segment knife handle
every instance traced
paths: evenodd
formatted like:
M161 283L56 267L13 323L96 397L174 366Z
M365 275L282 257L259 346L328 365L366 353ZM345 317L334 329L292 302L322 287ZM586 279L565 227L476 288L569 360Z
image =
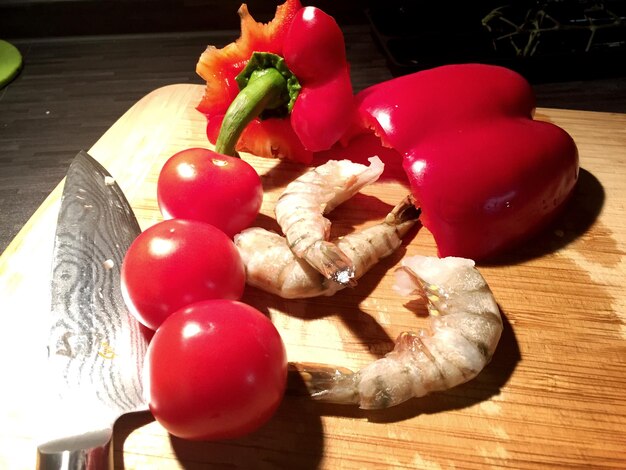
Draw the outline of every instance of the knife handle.
M106 470L113 469L113 456L111 440L102 445L86 449L69 450L49 453L37 450L37 470Z

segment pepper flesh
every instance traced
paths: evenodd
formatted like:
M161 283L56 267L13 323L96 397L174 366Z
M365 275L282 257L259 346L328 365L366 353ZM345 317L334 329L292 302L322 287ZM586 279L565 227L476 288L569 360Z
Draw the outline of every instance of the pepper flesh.
M523 77L506 68L479 64L463 64L439 67L390 80L365 89L356 96L359 129L373 129L383 143L403 155L403 167L408 176L412 191L422 211L421 222L434 236L440 256L460 256L477 260L493 256L536 233L548 223L563 206L572 192L578 177L578 152L573 139L562 129L550 123L533 120L535 100L531 87Z
M235 149L269 157L281 157L308 163L312 160L314 152L328 149L338 141L349 126L354 108L352 90L342 33L334 19L315 7L302 7L298 0L288 0L278 7L275 18L267 24L256 23L244 5L240 8L241 26L241 38L219 50L210 46L201 56L196 68L198 74L208 82L203 98L196 108L207 116L207 136L211 142L216 143L227 110L240 91L235 79L244 68L254 52L269 52L284 57L285 63L296 76L302 88L293 106L291 114L284 118L252 119L239 136Z
M294 106L291 117L292 126L305 148L314 152L326 150L339 141L346 131L353 116L354 100L342 32L333 18L316 7L305 7L296 14L285 40L283 51L286 63L299 80L302 88Z

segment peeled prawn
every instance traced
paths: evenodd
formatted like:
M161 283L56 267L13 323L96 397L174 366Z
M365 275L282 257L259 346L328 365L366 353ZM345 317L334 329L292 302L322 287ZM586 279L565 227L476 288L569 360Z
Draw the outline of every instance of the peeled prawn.
M374 409L390 407L414 397L420 397L432 392L445 390L475 378L491 359L502 333L502 321L499 308L489 287L472 260L452 257L442 259L429 257L415 256L404 259L401 267L396 272L396 290L404 296L418 292L424 296L428 304L430 328L417 333L403 332L397 340L394 350L355 373L346 369L314 364L292 364L300 373L312 397L321 401L343 404L356 404L365 409Z
M343 284L327 279L304 260L297 258L290 248L285 238L276 233L257 227L252 227L235 236L234 240L244 262L248 284L285 298L305 298L324 295L331 295L344 288ZM345 236L337 240L335 244L346 256L354 268L354 280L358 279L381 259L393 253L401 244L402 238L417 221L420 212L414 205L412 196L407 196L387 215L383 222Z
M284 234L290 248L297 257L306 261L326 278L345 285L353 284L354 268L349 258L335 245L328 241L331 223L324 215L354 195L365 186L376 181L384 170L384 165L378 157L371 157L369 166L345 160L332 160L309 171L288 184L284 192L279 198L275 207L276 219Z

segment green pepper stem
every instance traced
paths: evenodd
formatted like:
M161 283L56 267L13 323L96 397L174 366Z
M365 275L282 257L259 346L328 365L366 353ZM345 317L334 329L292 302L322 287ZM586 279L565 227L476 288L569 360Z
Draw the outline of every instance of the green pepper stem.
M245 127L254 119L259 116L266 107L271 107L282 95L286 87L286 80L280 72L274 68L268 68L256 72L246 87L242 89L227 110L222 123L215 147L216 152L227 155L233 156L237 155L235 148L238 140Z

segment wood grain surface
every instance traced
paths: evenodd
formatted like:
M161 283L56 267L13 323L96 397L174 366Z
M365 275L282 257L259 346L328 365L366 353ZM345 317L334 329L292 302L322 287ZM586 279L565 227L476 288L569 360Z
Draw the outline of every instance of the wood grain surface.
M115 426L115 468L429 468L626 468L626 295L624 291L626 238L626 115L538 108L536 118L554 122L572 134L580 150L581 175L571 204L549 229L511 254L479 267L499 302L506 326L493 360L475 380L449 391L414 400L388 410L369 411L317 403L300 394L299 384L294 382L277 413L267 425L249 437L225 442L189 442L172 437L146 413L123 416ZM4 387L0 407L0 468L33 468L35 456L34 439L46 413L41 398L46 385L40 371L49 301L49 266L60 191L57 186L0 258L0 291L2 323L0 330L0 373ZM397 334L425 326L424 314L391 291L393 269L404 255L437 253L429 231L417 228L410 233L400 250L364 276L357 287L329 297L287 301L248 287L243 299L268 314L283 336L290 361L317 361L358 368L389 351ZM206 146L203 116L193 109L202 94L202 86L184 84L157 89L128 110L89 151L118 180L144 229L161 219L155 199L158 172L168 156L191 146ZM382 179L332 213L334 236L377 222L408 191L401 171L392 157ZM305 170L301 165L243 155L262 176L265 194L259 225L274 229L273 204L287 182ZM319 161L342 156L340 150L318 157Z

